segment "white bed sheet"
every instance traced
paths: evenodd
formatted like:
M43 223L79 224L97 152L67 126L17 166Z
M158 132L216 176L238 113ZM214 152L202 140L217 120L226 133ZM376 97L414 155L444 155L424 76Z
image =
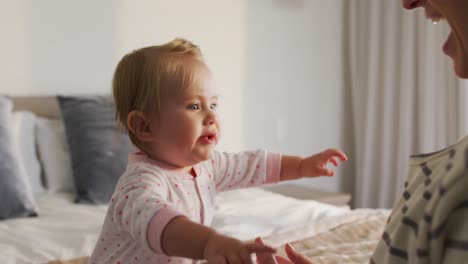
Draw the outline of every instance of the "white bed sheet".
M103 222L106 210L106 206L81 205L73 203L73 194L58 194L50 195L45 195L37 196L40 216L35 218L26 218L9 220L0 222L0 257L1 255L4 263L43 263L55 259L62 258L67 259L90 254L90 250L93 248Z
M94 246L102 225L107 207L103 206L73 204L73 194L44 194L37 197L40 210L40 217L9 220L0 222L0 255L3 263L42 263L56 259L68 259L90 255ZM351 209L344 207L337 207L312 201L297 200L257 188L251 188L223 193L218 195L218 201L212 226L220 232L244 240L249 240L259 236L273 236L287 232L301 226L312 225L325 217L347 213Z
M251 240L258 236L273 236L285 233L303 226L312 225L327 217L343 214L350 211L350 207L339 207L310 200L300 200L273 193L259 188L252 188L247 190L237 190L223 193L217 197L217 205L212 225L218 232L243 240Z

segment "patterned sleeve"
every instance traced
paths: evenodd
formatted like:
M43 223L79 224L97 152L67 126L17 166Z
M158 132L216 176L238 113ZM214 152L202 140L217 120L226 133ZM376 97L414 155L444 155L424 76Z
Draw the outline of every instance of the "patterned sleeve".
M263 150L257 150L235 153L215 152L212 159L213 173L217 192L248 187L270 183L278 182L280 178L281 160L281 155L278 153L269 153Z
M112 221L119 229L130 233L133 238L142 242L147 249L161 254L163 253L160 243L160 237L163 229L170 220L177 216L182 215L173 204L168 202L168 196L169 192L166 182L161 175L155 175L155 171L146 171L137 167L133 171L122 177L111 200L111 204L109 209ZM148 234L150 223L158 223L151 229L152 233ZM151 247L149 240L159 241Z
M428 250L434 250L439 249L440 253L439 254L442 261L439 263L466 263L468 260L468 199L468 177L466 169L462 178L450 187L450 191L445 194L443 200L439 203L443 206L438 207L435 216L445 215L448 217L436 217L432 220L434 223L429 234L430 244ZM447 203L447 207L443 205Z
M455 156L453 149L449 154L428 163L424 162L418 165L410 182L405 183L405 190L401 199L394 208L382 236L369 263L382 264L417 263L466 263L468 259L468 168L468 151L464 152L460 151L462 155Z

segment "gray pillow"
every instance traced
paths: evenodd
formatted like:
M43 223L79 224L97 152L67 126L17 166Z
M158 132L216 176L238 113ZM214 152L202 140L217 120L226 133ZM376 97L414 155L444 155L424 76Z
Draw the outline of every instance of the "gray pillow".
M77 194L76 203L100 204L108 203L119 178L126 168L128 155L134 149L125 130L116 128L114 103L111 96L88 96L84 97L66 96L58 96L58 99L63 119L65 126L65 130L71 156L73 177Z
M0 96L0 171L0 219L6 219L18 217L22 217L37 216L37 209L32 190L25 169L20 165L19 156L19 149L15 146L13 134L11 127L12 121L12 113L13 103L9 98Z

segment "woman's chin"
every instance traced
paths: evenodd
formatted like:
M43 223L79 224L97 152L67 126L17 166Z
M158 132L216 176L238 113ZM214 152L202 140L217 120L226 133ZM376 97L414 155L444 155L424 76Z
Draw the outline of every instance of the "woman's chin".
M464 71L458 71L456 72L457 76L463 79L468 79L468 71L466 70Z
M462 59L456 60L458 59L452 59L454 60L454 64L455 72L457 76L464 79L468 79L468 58L464 60Z
M449 38L449 39L445 44L443 48L444 53L452 59L454 70L456 75L461 78L467 79L468 77L468 50L467 52L462 48L461 47L460 43L455 42L453 38Z

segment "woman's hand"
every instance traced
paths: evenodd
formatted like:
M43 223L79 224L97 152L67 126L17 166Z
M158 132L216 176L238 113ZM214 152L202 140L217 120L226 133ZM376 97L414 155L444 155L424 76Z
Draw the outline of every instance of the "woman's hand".
M256 254L257 258L257 263L260 264L313 264L313 262L303 255L295 251L292 246L288 243L285 247L286 251L286 253L289 259L280 256L276 256L270 253L258 253ZM254 241L260 245L264 245L263 240L259 237Z

